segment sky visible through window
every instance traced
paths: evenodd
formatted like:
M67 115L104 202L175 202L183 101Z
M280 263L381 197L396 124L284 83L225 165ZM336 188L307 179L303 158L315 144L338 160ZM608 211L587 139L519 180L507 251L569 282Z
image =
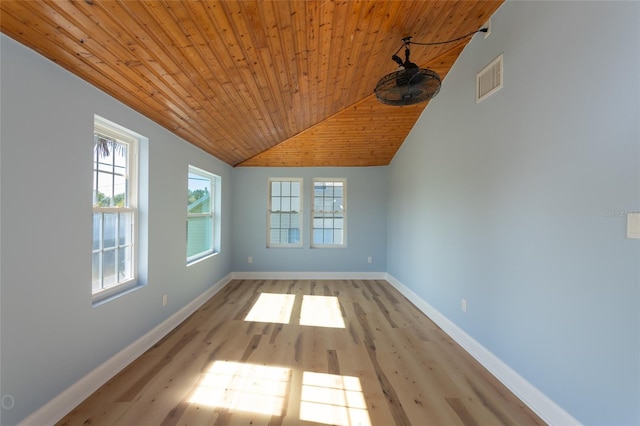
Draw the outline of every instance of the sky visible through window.
M96 146L94 149L94 174L93 178L94 198L94 205L99 205L104 207L115 206L127 206L126 194L127 186L127 166L128 146L110 139L108 145L109 149L108 152L103 152Z

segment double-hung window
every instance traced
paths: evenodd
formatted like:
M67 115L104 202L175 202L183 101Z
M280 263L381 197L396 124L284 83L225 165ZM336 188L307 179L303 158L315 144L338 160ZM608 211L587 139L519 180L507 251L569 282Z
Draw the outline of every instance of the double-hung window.
M313 188L312 237L311 247L346 247L346 218L347 214L346 205L346 179L313 179Z
M93 179L93 235L92 258L92 292L94 303L135 286L137 277L137 162L138 136L108 121L96 116L94 122Z
M187 224L187 264L191 263L212 254L216 252L217 243L216 204L216 182L219 182L219 177L210 173L189 165L188 174Z
M302 247L302 239L301 235L302 225L302 178L269 178L269 185L268 211L267 224L267 247Z

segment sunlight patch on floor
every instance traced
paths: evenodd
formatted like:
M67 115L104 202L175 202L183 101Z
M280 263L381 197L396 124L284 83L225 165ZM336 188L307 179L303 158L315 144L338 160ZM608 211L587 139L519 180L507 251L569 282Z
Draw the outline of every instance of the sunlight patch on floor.
M300 420L311 421L326 424L345 426L370 426L371 424L360 382L357 377L308 372L303 372L300 411Z
M345 324L342 315L338 298L334 296L327 296L305 295L303 297L300 318L300 325L337 328L345 328Z
M285 294L261 293L251 310L245 318L245 321L264 322L288 324L290 320L292 310L296 295Z
M270 415L280 416L283 412L291 374L291 370L286 368L222 361L216 361L206 373L188 402L219 408Z

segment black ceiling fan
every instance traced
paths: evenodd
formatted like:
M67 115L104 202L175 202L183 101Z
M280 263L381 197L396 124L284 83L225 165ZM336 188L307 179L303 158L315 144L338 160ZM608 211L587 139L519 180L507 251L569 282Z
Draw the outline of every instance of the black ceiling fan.
M379 80L374 90L378 101L384 104L396 106L404 106L411 105L430 100L439 93L441 86L441 77L434 71L427 68L421 68L410 60L410 44L425 45L434 45L454 42L470 36L478 32L488 32L487 28L483 28L479 30L455 39L442 42L424 43L420 43L412 42L410 36L406 37L402 39L403 44L391 58L395 62L403 69L401 69L386 75ZM405 49L405 57L404 62L397 54L404 47Z

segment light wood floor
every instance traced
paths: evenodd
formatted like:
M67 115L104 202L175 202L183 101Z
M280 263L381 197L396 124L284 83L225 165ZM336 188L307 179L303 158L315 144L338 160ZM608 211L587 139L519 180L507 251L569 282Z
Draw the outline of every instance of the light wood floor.
M318 425L327 424L350 425L519 425L544 424L538 417L386 281L340 280L234 280L179 326L60 421L59 425ZM267 318L263 316L289 312L291 318ZM265 303L268 309L260 311L252 308Z

